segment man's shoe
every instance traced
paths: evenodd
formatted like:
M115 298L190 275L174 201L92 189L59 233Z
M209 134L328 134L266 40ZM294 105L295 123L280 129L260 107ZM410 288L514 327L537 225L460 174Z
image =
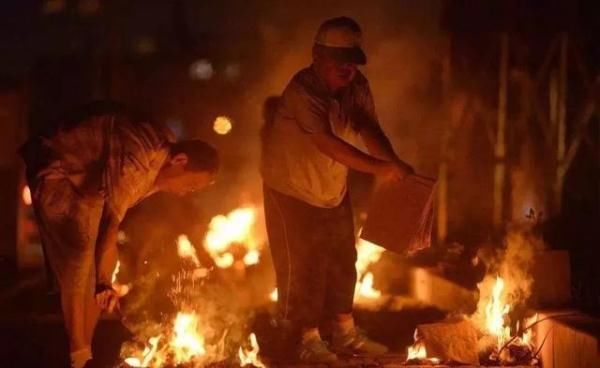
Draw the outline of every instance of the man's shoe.
M345 354L372 355L382 355L388 352L389 349L384 345L369 339L364 332L357 328L353 328L350 332L343 334L334 332L332 340L332 350L338 353Z
M322 340L318 338L314 338L316 339L311 339L305 342L302 342L298 350L298 356L300 360L305 363L320 364L324 364L333 363L337 361L337 355L329 350L326 343Z

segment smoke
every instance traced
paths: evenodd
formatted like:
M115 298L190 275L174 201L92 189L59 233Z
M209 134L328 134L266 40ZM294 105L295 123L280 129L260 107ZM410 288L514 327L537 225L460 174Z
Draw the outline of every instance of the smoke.
M533 280L532 271L536 257L544 248L544 242L537 237L525 231L515 230L507 234L504 241L504 247L494 255L479 255L488 266L487 275L478 285L479 293L479 299L476 312L471 318L479 328L485 329L486 323L486 309L492 298L492 292L498 276L504 280L504 287L501 299L501 303L510 305L509 314L515 315L523 312L532 293ZM520 320L522 316L517 316L514 320Z

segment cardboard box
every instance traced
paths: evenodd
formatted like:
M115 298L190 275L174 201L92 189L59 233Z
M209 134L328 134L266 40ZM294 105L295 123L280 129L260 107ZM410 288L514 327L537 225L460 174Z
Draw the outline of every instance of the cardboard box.
M417 175L412 175L401 181L391 181L383 183L376 191L371 202L369 212L361 234L361 238L376 244L388 250L401 254L411 253L430 246L433 221L433 197L435 185L435 180Z

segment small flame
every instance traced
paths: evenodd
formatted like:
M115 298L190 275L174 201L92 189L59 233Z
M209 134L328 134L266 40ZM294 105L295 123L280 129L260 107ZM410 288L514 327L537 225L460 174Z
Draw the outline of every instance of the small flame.
M114 284L117 282L117 276L119 272L120 268L120 262L121 261L117 260L115 267L113 271L111 279L111 283Z
M28 206L30 206L32 203L32 197L31 192L29 186L24 186L23 190L22 191L22 199L24 204Z
M269 299L273 302L277 302L278 300L278 290L276 287L269 295Z
M217 134L224 135L228 134L231 130L232 128L232 124L231 119L225 116L218 116L215 120L213 124L213 129Z
M131 289L131 285L129 284L120 284L118 281L118 275L120 271L120 267L121 265L119 260L117 260L115 267L112 274L111 280L112 288L116 291L120 298L128 294Z
M243 367L248 365L259 368L266 368L266 367L259 358L258 354L260 350L255 333L251 333L249 337L250 349L246 349L242 347L239 348L238 354L240 362L240 366Z
M408 360L415 359L426 359L427 357L427 353L426 348L423 343L417 342L413 345L408 347L408 353L407 358Z
M382 294L380 291L373 288L374 282L374 276L371 272L367 272L370 265L379 261L385 249L363 239L359 238L356 246L357 250L357 259L356 263L357 277L357 281L355 289L355 301L359 302L367 300L374 300L380 298Z
M434 357L427 357L427 351L425 345L422 340L418 339L418 335L416 328L414 334L414 339L415 343L407 348L407 361L412 360L426 361L432 364L439 364L441 361L441 359Z
M364 277L362 281L359 285L359 295L366 298L371 299L376 299L380 298L382 294L381 291L377 290L373 288L374 278L373 274L369 271Z
M503 301L503 293L505 286L504 278L497 276L493 288L491 297L486 308L486 327L488 332L492 335L497 337L499 346L503 345L510 337L510 328L505 325L505 318L510 310L510 305Z
M142 354L143 358L140 360L139 358L131 357L124 360L126 364L132 367L148 367L154 356L157 350L159 339L160 341L161 335L149 338L149 346L145 348Z
M174 324L174 335L170 342L170 346L172 347L174 353L175 363L179 364L187 362L191 360L195 357L205 355L206 351L204 344L204 337L198 333L198 316L193 313L187 313L179 312L176 317Z
M183 234L178 236L177 243L177 249L179 257L192 261L196 267L200 267L200 262L197 256L196 250L195 248L187 236Z

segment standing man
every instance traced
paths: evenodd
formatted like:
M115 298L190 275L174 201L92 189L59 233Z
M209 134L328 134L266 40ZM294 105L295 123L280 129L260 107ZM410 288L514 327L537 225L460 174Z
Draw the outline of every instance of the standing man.
M279 307L282 319L289 321L300 333L298 353L302 361L314 363L334 362L338 357L333 351L363 354L382 354L388 351L386 347L367 338L354 324L352 311L356 272L355 268L356 254L352 211L347 191L347 173L349 168L387 178L400 180L413 172L411 166L400 160L379 125L368 81L356 66L366 64L366 57L361 47L361 29L355 21L344 16L325 21L318 30L312 52L313 64L298 72L284 90L273 126L263 138L263 155L261 171L264 182L264 202L267 230L276 272L279 295ZM324 317L333 323L332 352L321 339L318 327ZM357 137L363 141L369 153L365 153L354 146Z
M27 177L33 196L33 204L45 253L58 280L64 321L69 340L72 367L81 368L92 359L91 342L101 309L112 310L118 303L118 296L112 288L111 276L117 261L117 236L119 225L128 209L154 192L165 191L182 195L205 187L213 181L218 167L218 157L214 148L199 140L174 142L172 133L165 127L131 115L115 103L92 103L66 120L52 133L34 138L22 147L22 153L27 165Z

